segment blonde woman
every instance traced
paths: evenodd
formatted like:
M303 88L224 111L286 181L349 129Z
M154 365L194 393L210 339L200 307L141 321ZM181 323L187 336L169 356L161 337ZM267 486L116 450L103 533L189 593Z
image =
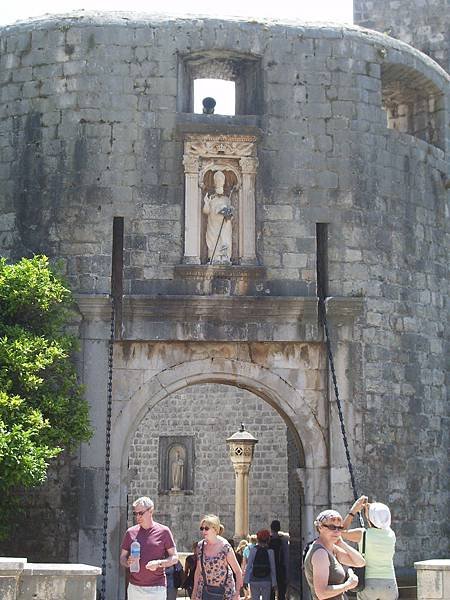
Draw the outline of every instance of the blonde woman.
M244 550L248 544L247 540L246 539L242 539L239 543L235 551L238 563L242 571L243 554Z
M242 573L231 545L221 535L224 529L217 515L207 515L201 519L200 530L203 539L197 544L197 564L194 579L193 600L205 600L207 590L204 590L204 582L209 586L224 588L223 600L239 600L239 593L242 586ZM236 586L233 576L233 571L236 579Z
M365 566L365 561L361 554L342 540L342 534L344 530L342 516L335 510L325 510L318 515L314 523L319 536L310 546L304 561L305 574L313 600L344 600L346 592L357 586L358 578L350 568L347 573L343 565L358 567Z

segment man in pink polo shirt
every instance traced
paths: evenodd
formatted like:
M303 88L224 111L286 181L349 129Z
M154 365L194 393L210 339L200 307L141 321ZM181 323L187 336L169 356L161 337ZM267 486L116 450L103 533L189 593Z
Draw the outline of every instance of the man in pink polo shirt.
M124 536L121 547L120 563L124 568L129 568L132 562L130 555L130 548L133 541L137 540L140 545L140 567L139 572L129 572L128 600L166 600L166 583L165 568L178 563L178 557L172 534L169 528L153 520L154 504L149 497L140 497L133 504L133 513L138 524L129 528Z

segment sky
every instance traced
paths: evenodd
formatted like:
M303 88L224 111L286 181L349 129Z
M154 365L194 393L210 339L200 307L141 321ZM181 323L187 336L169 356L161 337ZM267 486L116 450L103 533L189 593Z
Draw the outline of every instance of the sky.
M352 0L227 0L223 1L203 0L21 0L14 2L6 0L2 4L0 15L0 25L10 24L18 20L41 16L45 14L61 14L76 10L99 11L121 11L145 13L182 14L200 14L216 16L232 16L247 17L255 19L268 19L339 22L352 23Z

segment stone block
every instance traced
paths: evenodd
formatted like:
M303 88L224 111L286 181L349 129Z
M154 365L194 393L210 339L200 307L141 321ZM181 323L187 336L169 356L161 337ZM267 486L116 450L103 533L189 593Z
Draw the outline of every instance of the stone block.
M431 600L447 598L450 592L450 559L435 559L416 562L414 564L417 574L417 596L418 600Z

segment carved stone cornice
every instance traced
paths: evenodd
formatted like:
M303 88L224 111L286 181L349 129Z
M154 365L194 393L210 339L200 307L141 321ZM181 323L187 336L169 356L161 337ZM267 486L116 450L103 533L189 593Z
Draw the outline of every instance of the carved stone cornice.
M252 174L256 174L257 169L258 165L258 160L257 158L249 157L242 157L239 162L242 172L243 173Z
M199 319L228 324L235 322L250 322L261 319L285 322L287 320L314 320L317 316L317 299L312 297L308 298L280 297L220 296L163 296L151 297L125 296L123 306L124 318L131 316L162 320L162 317L168 319L179 317L185 320L190 320L198 321Z
M95 320L109 321L111 318L112 300L109 294L74 294L74 298L77 306L84 320L90 321Z
M189 155L184 155L183 158L183 164L185 168L185 172L188 173L198 174L199 168L199 159L197 156Z
M248 296L212 296L178 295L150 296L124 296L122 309L123 319L123 339L131 340L200 341L302 341L321 342L323 338L318 323L318 303L316 297ZM103 321L102 330L111 318L111 298L107 295L87 295L81 294L76 296L78 307L83 317L85 330ZM334 324L351 322L361 315L364 305L364 298L329 298L328 303L328 319Z
M226 158L231 158L252 157L256 155L256 137L249 135L214 135L186 134L184 140L184 148L185 156L217 157Z

